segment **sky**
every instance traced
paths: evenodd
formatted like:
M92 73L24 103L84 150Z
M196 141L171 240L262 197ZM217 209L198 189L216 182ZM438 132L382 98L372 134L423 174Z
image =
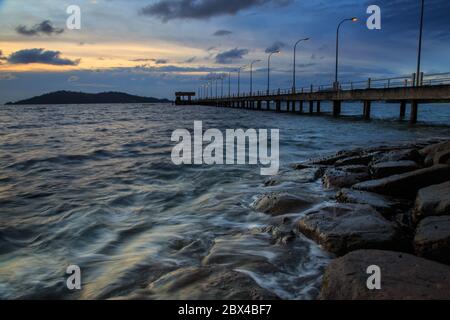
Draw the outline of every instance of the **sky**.
M330 84L334 79L336 27L341 20L355 16L360 21L343 23L340 33L340 81L408 75L415 71L417 61L418 25L420 10L420 0L211 0L0 0L0 103L18 100L58 90L93 92L118 91L145 96L173 99L174 91L195 91L210 79L224 76L254 60L262 60L254 65L254 90L265 90L267 86L267 60L269 52L279 49L281 53L273 54L271 62L271 89L292 87L293 45L298 39L309 37L309 41L302 42L297 49L297 87ZM425 10L422 70L426 73L450 72L450 0L425 0ZM368 5L378 5L381 10L381 30L369 30L366 25ZM77 5L81 10L81 27L78 31L67 28L67 7ZM241 73L241 91L249 91L249 67ZM236 92L237 74L232 72L232 91ZM228 80L224 79L225 91L228 91Z

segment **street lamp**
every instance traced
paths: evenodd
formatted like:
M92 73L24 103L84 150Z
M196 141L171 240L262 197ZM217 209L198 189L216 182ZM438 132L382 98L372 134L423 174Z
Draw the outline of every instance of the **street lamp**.
M255 60L250 63L250 96L253 96L253 89L252 91L253 87L253 64L254 64L261 61L262 60Z
M274 54L280 53L280 50L278 50L271 52L268 56L268 61L267 78L267 95L271 94L270 93L270 64L271 56Z
M231 96L231 73L233 72L229 71L228 74L228 98L232 97Z
M243 66L242 66L237 69L238 77L238 97L240 97L240 78L241 70L245 68L247 66L245 65Z
M421 60L422 42L423 29L424 11L424 0L422 0L421 3L421 7L420 26L419 36L418 55L417 67L416 82L416 86L421 86L420 75Z
M358 18L354 17L351 18L343 19L339 24L337 28L336 43L336 57L335 76L335 86L337 90L338 88L338 67L339 49L339 33L341 25L345 22L349 21L353 22L357 22L358 20Z
M293 82L292 93L295 93L296 85L296 50L297 46L300 42L309 40L311 38L305 38L297 41L294 46L294 53L293 70Z

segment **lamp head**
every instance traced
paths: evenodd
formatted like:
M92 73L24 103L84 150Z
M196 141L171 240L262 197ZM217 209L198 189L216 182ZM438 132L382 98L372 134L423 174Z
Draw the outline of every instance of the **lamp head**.
M358 18L356 17L352 17L351 20L353 22L357 22L358 20Z

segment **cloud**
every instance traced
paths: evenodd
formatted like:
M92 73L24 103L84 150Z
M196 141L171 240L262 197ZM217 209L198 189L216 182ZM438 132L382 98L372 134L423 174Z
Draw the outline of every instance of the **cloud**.
M242 58L250 52L246 49L240 49L236 48L217 54L215 58L216 63L223 64L229 64L234 62L234 61L242 59Z
M131 59L128 61L135 62L145 62L154 61L154 59L144 58L139 58L135 59Z
M4 55L3 57L3 53L1 49L0 52L0 61L4 60L8 60L7 59ZM1 65L1 61L0 63Z
M157 59L153 61L155 62L154 63L158 65L161 64L167 64L168 62L168 60L166 59Z
M15 52L10 55L7 60L11 64L26 64L37 63L53 65L67 65L74 66L79 64L80 59L76 60L65 59L60 57L61 51L55 51L45 50L41 48L34 48L32 49L26 49Z
M224 36L232 34L232 32L228 30L218 30L212 35L217 36Z
M5 80L5 81L9 80L13 80L17 78L16 76L10 73L0 73L0 80Z
M40 23L33 26L33 27L29 28L23 25L21 25L16 28L16 32L22 35L29 36L37 36L43 34L50 36L50 35L63 33L64 31L63 29L55 28L50 20L45 20Z
M68 78L68 82L77 82L79 79L79 77L77 76L71 76Z
M156 17L166 22L167 21L175 19L207 19L215 16L228 15L234 15L242 10L265 5L270 4L277 6L284 6L289 4L294 0L160 0L155 3L149 5L140 10L142 14Z
M271 53L280 50L284 47L286 46L286 44L280 41L277 41L275 42L264 51L267 53Z
M191 63L195 61L197 57L193 56L195 57L191 57L185 60L184 63Z

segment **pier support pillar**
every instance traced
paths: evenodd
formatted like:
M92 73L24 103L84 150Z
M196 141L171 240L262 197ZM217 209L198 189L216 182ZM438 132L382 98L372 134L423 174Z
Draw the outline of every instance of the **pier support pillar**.
M405 118L406 112L406 102L404 101L402 101L400 105L400 113L399 117L401 121L402 120Z
M302 100L300 101L299 102L299 113L303 113L303 100Z
M415 124L417 122L418 114L418 103L415 99L413 102L412 100L411 106L410 123L411 124Z
M341 113L341 101L337 100L333 101L333 115L334 117L338 117Z
M319 115L321 112L321 101L317 101L316 106L316 110Z
M363 112L364 120L370 120L371 114L371 101L367 100L365 101L364 102L364 110Z
M282 101L278 100L276 102L276 112L280 112L281 110L281 102Z
M311 114L313 113L314 105L314 101L310 100L312 101L309 101L309 113Z
M290 101L288 101L290 100L286 101L286 111L289 112L290 110Z
M269 99L266 103L266 109L269 110L270 110L270 103Z
M259 99L257 102L257 109L260 110L261 110L261 107L262 103Z

